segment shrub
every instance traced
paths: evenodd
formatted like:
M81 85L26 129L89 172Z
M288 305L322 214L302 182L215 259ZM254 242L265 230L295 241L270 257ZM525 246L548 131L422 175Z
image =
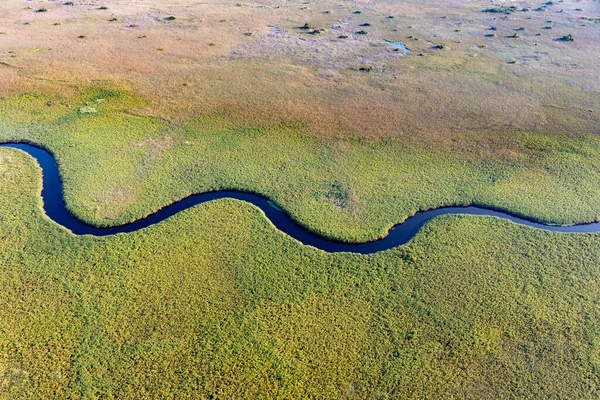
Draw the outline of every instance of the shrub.
M567 42L571 42L575 40L573 36L571 34L567 34L569 35L566 35L557 39L559 41Z
M498 7L489 8L482 10L483 12L492 13L500 13L509 14L512 12L518 11L516 6L508 6L510 7L504 6L500 6Z

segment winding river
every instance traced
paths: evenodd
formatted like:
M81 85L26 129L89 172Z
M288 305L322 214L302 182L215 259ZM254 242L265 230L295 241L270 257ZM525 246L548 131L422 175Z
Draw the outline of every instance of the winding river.
M363 243L343 243L326 239L310 232L298 225L283 211L276 207L266 198L256 194L234 191L220 191L194 194L165 207L142 219L124 225L106 228L100 228L88 225L74 217L67 211L63 196L63 188L57 164L52 154L41 148L30 144L20 143L5 143L0 146L20 149L36 159L42 170L43 178L42 195L45 211L49 218L77 235L85 235L104 236L132 232L160 222L181 211L199 204L217 199L230 198L246 201L260 208L276 228L302 243L329 252L348 252L368 254L393 248L408 242L426 222L438 216L452 214L482 215L502 218L530 227L558 232L591 233L600 231L600 222L587 224L568 226L552 226L513 216L507 213L475 206L455 207L446 207L420 212L393 227L385 238Z

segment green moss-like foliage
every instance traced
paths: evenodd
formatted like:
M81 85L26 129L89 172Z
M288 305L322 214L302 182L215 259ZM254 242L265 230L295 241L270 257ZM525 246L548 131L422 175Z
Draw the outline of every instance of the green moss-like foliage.
M369 240L384 235L389 227L420 210L455 204L479 204L547 222L565 224L597 220L600 216L600 174L594 162L600 155L600 141L593 138L573 139L523 133L506 138L515 143L513 160L492 161L469 154L448 152L432 147L409 145L399 140L367 141L356 139L315 138L303 135L303 123L291 122L258 127L245 125L223 116L214 115L171 125L164 120L135 113L147 106L146 102L122 89L96 86L66 97L35 93L0 99L0 141L26 140L45 146L56 155L65 184L65 195L69 209L80 218L97 225L114 225L140 218L163 206L192 193L221 189L240 189L264 194L309 229L329 237L349 241ZM329 186L338 184L353 195L346 207L327 194ZM96 109L96 113L81 113L88 108Z
M600 235L557 234L531 229L493 218L448 216L430 222L409 245L375 255L329 254L303 246L275 230L258 209L239 201L225 200L204 204L137 233L103 238L73 236L43 216L40 207L40 174L33 160L18 150L1 148L0 161L0 397L9 399L74 398L346 398L376 399L387 398L523 398L598 398L600 383L600 316L597 302L600 295ZM340 204L348 199L349 188L340 182L323 188ZM530 140L529 145L562 151L550 141ZM232 138L221 145L233 146Z

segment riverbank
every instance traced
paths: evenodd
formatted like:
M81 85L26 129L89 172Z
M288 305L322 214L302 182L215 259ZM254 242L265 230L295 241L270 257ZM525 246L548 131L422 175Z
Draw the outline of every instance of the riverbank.
M329 252L347 252L368 254L391 249L406 243L413 238L422 227L433 218L445 215L468 215L491 216L508 220L525 226L557 232L570 233L594 233L600 231L600 223L566 226L556 226L541 224L498 211L473 206L463 207L445 207L419 212L402 223L394 226L383 239L362 243L344 243L337 241L328 240L304 229L289 217L285 211L272 203L269 199L256 194L232 191L222 191L194 194L167 206L141 219L124 225L104 228L87 225L70 214L65 204L62 183L54 157L47 151L34 145L21 143L0 144L0 147L20 149L30 155L41 166L43 181L42 198L46 215L55 222L77 235L107 236L122 233L130 233L156 224L187 209L203 203L220 199L234 199L247 202L259 208L273 225L282 232L304 244Z

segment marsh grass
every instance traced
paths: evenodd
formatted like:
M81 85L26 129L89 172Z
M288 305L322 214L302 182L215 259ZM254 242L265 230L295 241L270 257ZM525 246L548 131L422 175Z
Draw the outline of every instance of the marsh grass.
M0 68L0 140L28 140L51 149L61 165L69 210L87 221L105 226L132 220L194 192L232 187L266 194L307 228L337 239L364 240L384 234L387 227L422 209L448 204L476 203L559 224L596 220L600 211L596 27L592 16L576 31L577 45L557 45L553 37L512 39L505 36L522 26L532 33L547 24L560 28L574 23L571 12L552 13L553 22L543 13L488 14L479 11L494 5L465 2L420 2L417 8L390 1L385 7L362 9L372 26L368 35L333 41L339 53L312 52L313 42L353 33L362 16L338 32L332 29L288 54L277 46L261 53L268 26L281 26L287 34L309 20L317 26L336 26L361 6L349 3L345 8L323 3L286 7L196 3L184 9L155 1L152 10L111 1L111 15L96 12L97 5L68 7L69 23L61 30L53 26L61 7L38 15L11 0L0 3L6 25L2 39L16 63ZM598 235L561 235L527 229L490 218L445 217L431 222L409 245L373 256L330 255L299 245L274 230L258 210L240 202L222 201L199 206L142 232L101 239L69 236L40 213L39 174L32 160L17 151L0 148L0 394L0 398L469 398L598 398L600 360L598 270ZM411 34L414 57L380 60L376 46L349 52L353 45L388 36ZM426 38L453 44L455 22L465 22L461 41L446 51L430 51ZM151 103L124 90L81 85L106 81L107 77L153 99ZM484 52L476 48L484 33L499 33ZM377 74L359 73L355 65L377 65ZM145 33L151 43L119 39ZM241 60L227 55L241 46L248 46ZM156 18L177 14L177 22L156 23ZM205 16L195 32L188 31L199 15ZM77 43L84 31L95 43ZM96 108L96 113L80 114L84 107ZM205 44L217 38L219 45L211 49ZM108 23L114 15L124 24Z
M360 138L350 139L322 138L303 135L305 125L297 122L252 126L218 114L175 124L156 118L138 115L131 111L143 109L148 102L121 89L93 86L75 96L58 99L39 94L21 95L0 100L0 140L26 140L45 146L56 154L65 184L65 197L70 211L87 222L102 226L120 224L139 218L192 193L221 189L238 189L266 195L304 226L327 237L350 241L365 241L385 235L388 228L418 211L446 205L476 204L508 211L518 215L550 223L567 224L593 221L599 219L600 201L599 172L594 162L600 154L600 143L593 138L573 139L524 132L510 137L515 144L511 159L495 162L472 152L443 152L433 146L412 145L398 140L369 141ZM340 207L336 198L327 195L327 186L340 184L352 193L352 207ZM89 106L96 113L85 113Z
M493 392L495 398L596 398L600 381L599 333L600 235L558 234L522 227L495 218L448 216L431 221L407 246L369 256L346 254L332 255L301 245L275 230L258 209L237 200L222 200L201 205L137 233L103 238L73 236L43 216L40 206L40 174L33 160L18 150L0 148L0 360L1 397L13 399L52 398L105 398L136 399L148 397L206 398L429 398L484 397ZM348 199L349 185L339 182L324 187L338 202ZM553 144L532 142L536 146Z

